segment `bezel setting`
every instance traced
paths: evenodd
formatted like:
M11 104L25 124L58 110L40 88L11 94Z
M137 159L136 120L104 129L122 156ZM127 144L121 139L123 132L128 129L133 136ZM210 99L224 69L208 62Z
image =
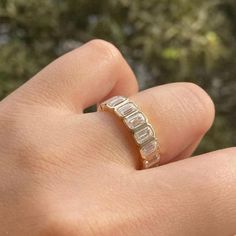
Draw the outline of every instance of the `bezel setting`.
M134 113L126 117L125 117L124 121L127 126L132 130L135 130L140 127L146 123L146 119L143 113L139 112L135 112L137 113Z
M142 162L142 168L145 169L155 167L159 165L160 159L160 152L159 143L156 136L155 132L152 126L148 121L147 117L144 114L135 103L131 101L127 98L123 96L115 96L100 104L98 111L107 111L115 114L119 117L130 131L139 149Z

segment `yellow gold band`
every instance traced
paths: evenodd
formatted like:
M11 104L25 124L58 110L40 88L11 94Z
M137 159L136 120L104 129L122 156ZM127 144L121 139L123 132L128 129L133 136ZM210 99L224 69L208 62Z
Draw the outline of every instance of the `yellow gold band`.
M154 130L152 126L148 121L147 117L141 111L136 104L129 99L123 96L116 96L100 104L98 111L106 111L111 112L118 116L123 122L130 131L139 149L142 159L142 168L145 169L158 166L160 159L160 153L159 144Z

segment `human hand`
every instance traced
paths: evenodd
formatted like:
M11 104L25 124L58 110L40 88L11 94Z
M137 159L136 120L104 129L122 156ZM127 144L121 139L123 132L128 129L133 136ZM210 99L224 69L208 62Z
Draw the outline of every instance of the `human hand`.
M0 235L22 236L107 235L115 235L204 236L232 236L236 231L236 149L232 148L202 155L194 158L188 159L214 120L214 106L208 95L194 84L184 83L169 84L153 88L139 93L135 76L116 48L109 43L99 40L94 40L56 60L24 85L0 103ZM157 132L161 148L161 167L145 170L137 170L139 159L137 149L127 131L111 114L99 113L82 114L85 108L118 94L128 96L140 106L151 122Z

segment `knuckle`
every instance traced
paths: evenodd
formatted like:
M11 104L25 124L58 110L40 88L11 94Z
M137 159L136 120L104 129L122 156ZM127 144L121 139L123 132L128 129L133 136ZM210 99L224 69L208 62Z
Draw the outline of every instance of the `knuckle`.
M213 109L214 107L214 102L213 104L212 100L206 91L198 85L193 83L184 83L187 90L188 89L192 94L192 95L196 97L199 101L199 103L201 103L205 108L209 109L209 107L210 105Z
M183 110L187 113L190 120L192 124L196 127L195 131L197 131L199 136L203 135L211 126L213 122L215 114L215 109L214 104L212 100L206 91L205 91L199 86L193 83L180 83L180 87L179 94L180 97L179 100L182 105Z
M198 101L199 106L201 106L205 114L207 112L214 116L215 110L214 104L212 100L205 90L204 90L199 86L193 83L185 83L186 87L192 95L192 97L194 97L196 98L196 102Z

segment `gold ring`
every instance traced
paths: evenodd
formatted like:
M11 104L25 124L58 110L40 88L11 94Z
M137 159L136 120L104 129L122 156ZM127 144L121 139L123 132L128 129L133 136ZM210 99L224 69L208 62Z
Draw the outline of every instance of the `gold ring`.
M155 167L159 165L160 159L160 152L159 143L152 125L149 123L147 118L137 105L129 99L123 96L115 96L106 101L101 103L98 109L100 111L110 112L114 114L120 118L131 133L139 149L142 160L142 168L145 169Z

